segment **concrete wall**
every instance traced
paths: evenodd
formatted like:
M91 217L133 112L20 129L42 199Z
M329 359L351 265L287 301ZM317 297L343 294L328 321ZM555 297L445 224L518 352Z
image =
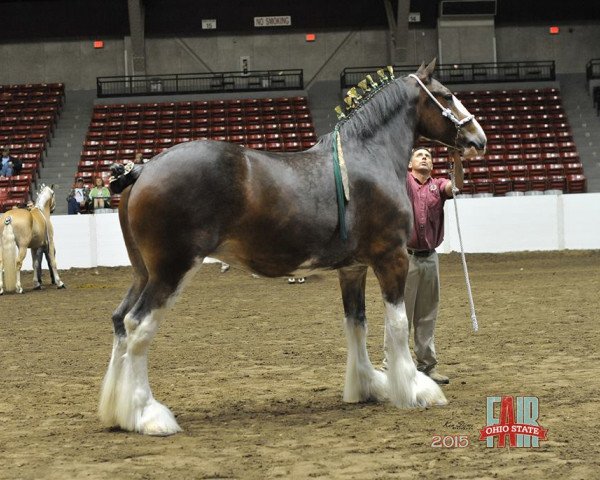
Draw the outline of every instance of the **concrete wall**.
M104 49L93 49L92 40L85 40L73 40L0 44L0 84L23 83L46 83L63 82L69 90L96 89L96 76L124 75L124 44L123 39L106 40Z
M387 30L382 29L350 31L316 31L316 42L305 42L304 32L276 33L261 33L250 35L221 35L181 38L146 38L146 64L148 74L203 72L209 68L214 71L240 71L240 56L250 56L250 69L304 68L307 83L317 74L318 81L338 81L341 70L348 66L370 66L388 64ZM70 90L94 89L97 76L121 75L125 73L124 61L125 41L121 39L105 39L105 49L93 50L92 39L0 44L0 64L7 67L0 69L0 84L38 82L64 82ZM558 73L583 72L588 59L600 57L600 29L598 25L561 25L561 34L554 36L549 35L547 26L509 27L504 25L495 29L498 61L535 60L556 60ZM438 56L438 33L436 29L410 28L408 38L407 63L414 64Z
M470 198L457 200L461 230L465 251L471 253L576 249L600 249L600 222L589 220L600 218L600 193L588 194L528 196L520 197ZM92 215L52 216L59 269L130 265L116 213ZM460 250L453 202L446 202L445 241L437 250L446 253ZM23 269L31 270L31 261L28 255Z
M590 59L600 57L600 26L591 24L565 24L557 23L560 27L560 35L549 35L549 25L520 27L508 26L496 27L498 62L514 61L555 60L557 73L585 73L585 66Z

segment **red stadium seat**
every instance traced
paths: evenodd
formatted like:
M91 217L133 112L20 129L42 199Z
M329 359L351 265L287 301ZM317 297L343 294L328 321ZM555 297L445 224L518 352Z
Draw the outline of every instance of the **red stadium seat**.
M567 175L566 178L567 184L566 188L568 193L585 193L587 190L587 182L585 176L580 174L574 175Z
M494 186L494 195L505 195L512 190L512 179L504 177L493 178Z

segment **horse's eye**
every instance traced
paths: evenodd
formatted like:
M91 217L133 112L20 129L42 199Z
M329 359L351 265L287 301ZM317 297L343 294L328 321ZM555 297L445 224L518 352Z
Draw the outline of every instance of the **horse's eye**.
M448 94L444 95L444 99L448 101L452 101L453 99L453 94L449 93L451 94Z

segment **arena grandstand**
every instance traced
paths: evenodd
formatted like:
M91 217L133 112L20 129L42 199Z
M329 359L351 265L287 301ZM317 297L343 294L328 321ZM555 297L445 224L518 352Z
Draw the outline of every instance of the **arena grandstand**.
M434 77L447 87L480 124L487 138L487 151L463 158L464 187L445 207L445 237L437 252L493 253L600 249L600 11L597 0L328 0L199 1L189 0L23 0L0 2L0 60L0 149L6 162L20 165L13 173L0 176L0 214L31 206L43 185L53 185L56 202L52 217L58 269L77 269L73 275L98 275L97 267L127 267L131 265L119 221L120 193L112 193L103 207L87 203L70 212L68 202L80 180L90 190L99 177L108 186L112 165L149 162L179 144L207 140L226 142L259 151L296 154L325 145L323 139L375 89L400 76L408 75L437 58ZM286 459L264 468L252 462L270 456L266 440L251 435L258 449L239 459L226 448L214 448L201 473L182 460L173 478L246 478L244 464L256 468L247 478L405 478L391 464L376 473L361 464L371 453L364 445L342 453L361 456L351 470L329 464L307 470L287 468ZM93 461L61 470L69 461L63 459L48 478L119 477L120 471L108 466L115 455L127 465L148 467L129 472L128 478L169 478L162 444L137 442L139 456L121 452L130 446L131 436L120 435L110 455L98 451ZM308 401L309 420L280 414L285 399L269 406L268 415L281 420L276 433L289 448L314 447L310 436L286 437L298 425L318 423L332 405L316 408ZM433 153L433 177L451 177L451 147L420 137L411 146L425 146ZM29 460L15 456L7 478L38 478L51 454L42 453L35 466L23 473L18 468ZM70 457L93 445L84 442L108 431L98 426L84 430L79 439L65 445ZM223 421L232 432L240 426L236 410L245 408L243 393L226 400L230 415ZM224 417L189 406L181 423L221 422ZM332 421L359 440L362 431L370 428L368 419L358 428L342 416ZM78 429L79 414L65 413L62 406L47 428L68 423ZM463 478L497 477L478 449L481 475L473 471ZM473 426L456 417L443 424L449 435ZM422 478L437 478L436 461L424 455L414 460L430 467ZM539 478L559 477L567 471L563 459L555 461L556 474L549 466ZM82 381L82 398L99 385L100 372L86 370L81 376L97 376L91 386ZM96 305L88 298L69 313L87 317ZM35 343L34 328L28 341L34 355L47 347ZM9 403L0 398L0 419L9 417ZM573 471L577 478L597 476L596 469ZM281 355L295 357L298 347L290 342ZM591 391L571 401L579 405L598 393ZM75 299L94 283L79 281ZM103 285L107 296L122 295L111 284ZM453 462L443 458L449 473L438 478L453 478ZM569 376L549 380L569 389ZM334 142L331 161L339 168L338 148ZM312 397L330 388L311 384ZM239 317L257 318L259 314L240 309ZM557 438L553 449L577 440ZM508 467L499 474L513 479L517 474ZM389 436L389 445L378 452L395 449L395 437ZM27 256L22 268L32 270L34 261ZM70 380L52 378L59 390ZM516 262L510 277L524 270ZM236 352L227 368L244 356ZM168 392L172 380L165 380L161 388ZM255 371L242 375L260 381ZM453 303L456 308L466 305L464 298ZM562 348L547 354L563 357ZM598 448L592 438L584 448ZM201 431L211 446L210 431ZM62 397L65 412L70 400ZM177 375L189 375L183 366ZM454 275L462 282L463 270ZM583 421L578 432L590 426ZM225 457L227 469L218 464Z

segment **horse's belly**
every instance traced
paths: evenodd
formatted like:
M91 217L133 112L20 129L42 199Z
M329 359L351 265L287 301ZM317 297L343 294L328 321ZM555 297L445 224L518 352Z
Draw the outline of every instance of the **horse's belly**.
M209 255L215 258L234 267L263 276L270 277L307 276L328 269L319 265L317 259L313 258L306 260L296 258L293 254L285 255L274 253L258 251L250 251L245 248L243 244L233 241L230 241L222 243L217 250Z

